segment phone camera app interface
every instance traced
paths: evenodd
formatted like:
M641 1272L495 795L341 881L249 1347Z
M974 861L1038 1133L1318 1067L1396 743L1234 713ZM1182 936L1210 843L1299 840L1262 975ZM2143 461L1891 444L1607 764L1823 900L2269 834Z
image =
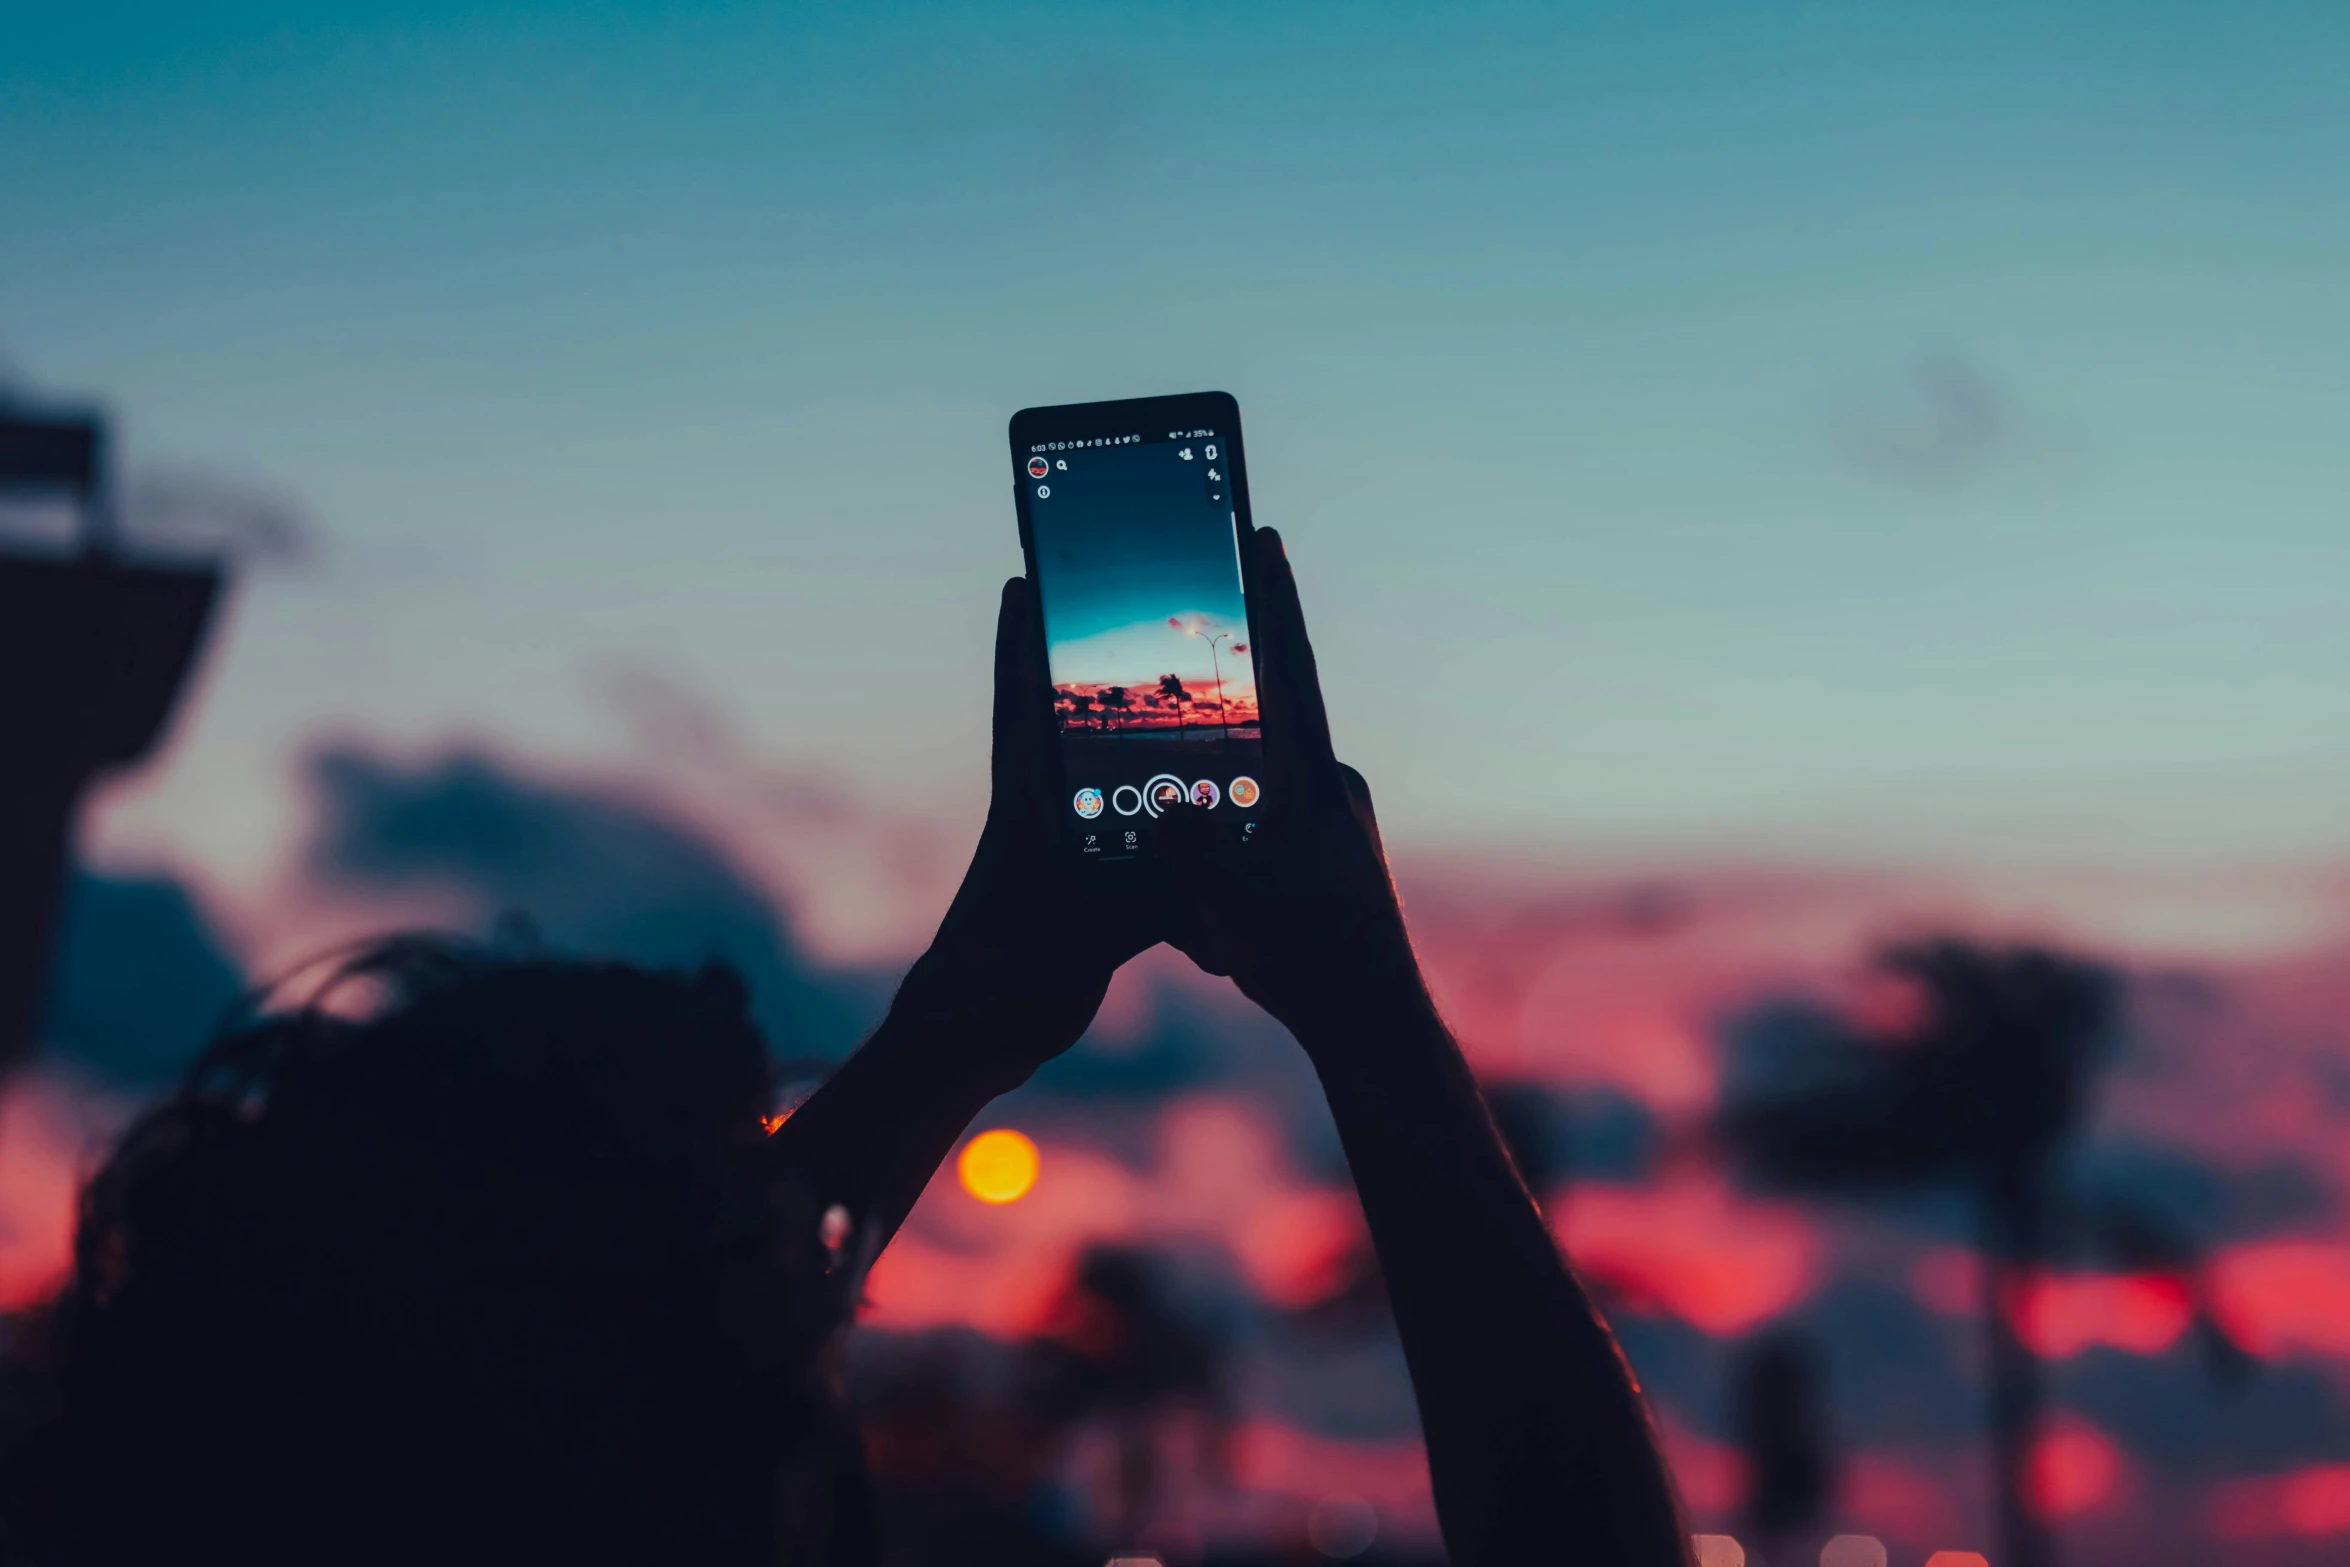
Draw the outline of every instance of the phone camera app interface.
M1086 853L1113 858L1144 851L1152 824L1169 809L1196 807L1221 820L1238 818L1257 803L1262 737L1224 441L1209 431L1044 443L1020 459L1020 476L1029 483L1031 527L1055 712L1073 809L1066 818ZM1120 825L1115 833L1099 830L1104 818Z

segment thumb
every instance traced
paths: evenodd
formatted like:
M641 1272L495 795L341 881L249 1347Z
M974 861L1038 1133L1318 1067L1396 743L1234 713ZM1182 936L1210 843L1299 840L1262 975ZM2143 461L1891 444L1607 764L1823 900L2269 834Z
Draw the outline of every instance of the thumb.
M1001 594L994 652L991 775L994 809L1027 808L1042 798L1051 742L1050 716L1040 700L1044 683L1035 648L1033 590L1024 576L1007 579Z
M1361 773L1343 762L1337 765L1343 787L1352 813L1367 835L1373 852L1384 865L1385 859L1383 840L1376 820L1370 787Z

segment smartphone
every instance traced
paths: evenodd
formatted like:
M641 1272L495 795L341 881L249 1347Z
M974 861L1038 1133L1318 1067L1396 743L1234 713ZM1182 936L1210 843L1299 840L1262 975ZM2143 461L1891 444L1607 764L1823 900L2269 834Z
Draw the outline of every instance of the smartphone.
M1037 694L1055 713L1061 770L1055 806L1078 853L1099 861L1134 860L1150 853L1155 822L1187 800L1241 840L1255 834L1262 798L1262 738L1249 611L1251 517L1238 403L1225 392L1024 409L1011 419L1010 438L1021 539L1036 605L1049 689Z

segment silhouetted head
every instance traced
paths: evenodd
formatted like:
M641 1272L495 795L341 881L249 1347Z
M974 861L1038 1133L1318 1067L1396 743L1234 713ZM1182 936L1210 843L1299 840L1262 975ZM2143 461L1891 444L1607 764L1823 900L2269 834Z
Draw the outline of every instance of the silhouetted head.
M722 969L680 976L411 941L384 946L344 970L317 1001L244 1024L210 1048L173 1099L134 1125L85 1196L75 1276L56 1314L56 1408L7 1471L8 1536L21 1554L45 1564L218 1560L250 1564L476 1560L721 1563L829 1560L859 1490L820 1364L854 1285L829 1267L815 1215L763 1146L770 1071L739 982Z

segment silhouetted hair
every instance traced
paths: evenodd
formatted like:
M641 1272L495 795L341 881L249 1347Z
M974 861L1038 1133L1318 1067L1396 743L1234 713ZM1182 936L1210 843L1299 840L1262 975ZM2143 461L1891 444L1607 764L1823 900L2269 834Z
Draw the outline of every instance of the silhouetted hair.
M861 1472L823 1370L823 1347L851 1303L855 1283L830 1270L816 1215L764 1148L771 1070L737 978L719 967L681 976L408 938L368 950L300 1006L254 1014L207 1050L174 1097L133 1125L84 1196L73 1280L55 1310L52 1409L6 1466L5 1503L11 1554L38 1564L616 1561L702 1563L851 1560L862 1553Z

